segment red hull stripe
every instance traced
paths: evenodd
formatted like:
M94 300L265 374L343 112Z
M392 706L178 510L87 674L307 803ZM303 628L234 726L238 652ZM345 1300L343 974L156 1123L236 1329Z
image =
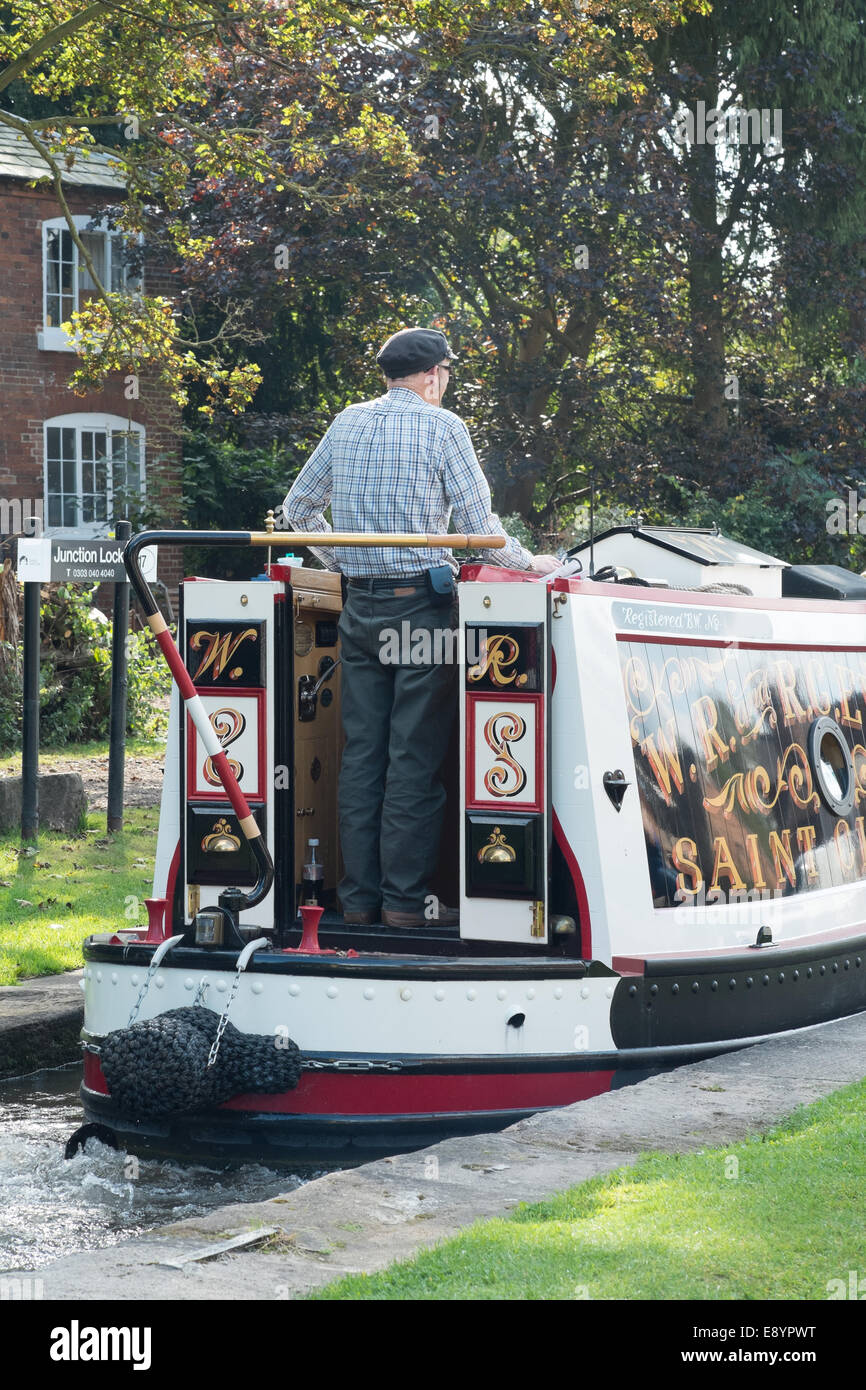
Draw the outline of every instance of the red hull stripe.
M612 1070L565 1073L384 1075L366 1074L304 1073L296 1090L276 1095L241 1094L219 1108L254 1113L314 1116L359 1115L424 1115L457 1112L489 1112L519 1109L531 1110L564 1105L609 1091L614 1074ZM84 1053L84 1083L90 1090L105 1095L109 1094L97 1055Z
M94 1053L85 1051L83 1063L83 1081L88 1088L100 1094L109 1095L108 1087L104 1077L99 1059Z
M613 1071L510 1074L347 1075L320 1073L304 1073L296 1090L278 1095L239 1095L220 1108L229 1110L302 1115L422 1115L453 1112L481 1112L561 1106L610 1090Z

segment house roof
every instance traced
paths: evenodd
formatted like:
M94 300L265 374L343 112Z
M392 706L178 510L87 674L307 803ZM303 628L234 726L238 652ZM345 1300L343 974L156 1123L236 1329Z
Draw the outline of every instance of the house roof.
M16 130L0 122L0 177L25 180L44 179L48 176L48 169L28 141ZM62 180L64 184L91 187L125 190L125 181L115 162L104 154L75 152L72 167L63 171Z
M724 536L714 528L652 527L634 525L611 528L595 537L595 544L607 537L619 534L630 534L648 543L673 552L704 565L746 565L785 568L786 562ZM579 549L588 549L590 543L586 540Z

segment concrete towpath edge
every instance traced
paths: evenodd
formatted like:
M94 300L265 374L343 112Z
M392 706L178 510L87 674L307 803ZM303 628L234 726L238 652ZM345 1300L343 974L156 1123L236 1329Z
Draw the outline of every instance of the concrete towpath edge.
M0 1079L23 1075L34 1070L80 1059L80 1038L84 1009L82 986L83 969L24 980L20 984L0 986Z
M346 1273L373 1272L453 1235L478 1219L507 1214L520 1203L540 1200L584 1180L634 1162L646 1151L686 1152L733 1144L771 1127L800 1107L866 1076L866 1012L688 1066L576 1104L530 1117L499 1133L447 1140L418 1152L327 1174L270 1201L224 1206L111 1247L67 1256L37 1271L4 1271L39 1277L46 1300L265 1300L291 1299L303 1296ZM165 1261L183 1262L206 1245L269 1226L280 1233L259 1247L169 1269Z

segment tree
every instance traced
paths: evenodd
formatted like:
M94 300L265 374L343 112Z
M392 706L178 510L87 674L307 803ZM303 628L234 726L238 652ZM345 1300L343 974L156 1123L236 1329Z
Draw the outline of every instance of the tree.
M0 97L12 88L67 107L66 113L37 116L0 110L0 123L18 133L44 166L81 257L97 287L97 295L73 320L82 360L73 382L81 388L95 385L112 369L135 372L154 365L182 401L187 377L204 383L210 397L224 389L232 407L248 402L259 377L245 363L224 367L219 349L242 329L241 315L228 305L218 332L209 339L196 332L192 318L179 325L171 301L159 296L130 297L112 292L103 284L70 215L61 175L83 151L108 152L126 177L128 194L118 215L120 225L132 232L143 227L148 206L159 206L176 256L189 262L206 257L208 247L190 236L181 215L192 183L205 182L231 169L258 183L269 179L279 191L286 187L283 169L287 149L314 173L322 153L304 133L305 112L297 106L286 106L280 117L281 138L265 147L255 127L214 128L208 121L206 97L215 84L230 85L239 54L273 67L304 63L314 69L318 88L327 100L340 108L339 59L349 29L368 42L395 23L384 8L376 30L366 12L349 3L330 6L326 14L307 2L288 7L277 0L155 0L142 8L116 0L57 0L49 7L37 0L17 0L7 5L0 40ZM348 146L375 142L384 158L406 158L409 152L400 130L375 113L368 101L357 124L343 133ZM325 194L308 179L296 192L307 205L339 203L346 195ZM120 125L126 145L108 145L96 138L99 131Z
M580 32L552 11L492 12L485 26L471 20L441 60L441 36L418 33L398 51L355 44L345 53L340 74L347 102L375 88L379 109L394 127L403 122L413 150L404 168L381 160L375 147L347 150L339 138L342 113L315 98L305 68L263 74L242 58L232 92L213 93L213 120L257 126L267 142L283 105L296 102L309 112L307 132L328 155L315 172L321 189L350 188L358 194L334 209L310 205L234 172L193 194L189 218L211 247L212 257L189 271L199 301L219 302L230 294L253 301L270 340L260 356L271 398L300 393L295 367L299 342L315 338L315 351L302 364L315 401L331 394L334 405L369 379L370 363L358 349L359 338L376 341L402 322L439 317L462 347L460 406L485 433L485 458L504 510L533 511L535 488L553 472L565 481L535 508L535 522L543 524L575 493L570 480L577 443L585 458L598 451L597 402L625 388L612 380L626 343L674 341L678 303L664 237L679 215L675 171L648 138L653 119L640 95L648 67L648 18L671 23L682 11L654 6L630 14L636 31L615 32L583 17ZM292 163L289 178L304 179L304 168Z
M746 434L754 451L822 445L826 453L844 446L850 423L845 402L822 381L828 368L843 367L842 357L864 347L864 218L866 211L866 118L861 96L866 76L866 37L860 0L841 0L837 5L779 4L774 0L718 0L706 14L693 16L685 26L661 33L654 46L654 82L673 119L678 138L668 144L671 159L681 167L687 191L688 235L681 248L687 270L694 451L692 475L703 482L722 473L733 487L745 462L740 441ZM790 391L794 437L781 428L780 392ZM863 413L858 410L852 436L862 435ZM817 406L804 418L803 397Z

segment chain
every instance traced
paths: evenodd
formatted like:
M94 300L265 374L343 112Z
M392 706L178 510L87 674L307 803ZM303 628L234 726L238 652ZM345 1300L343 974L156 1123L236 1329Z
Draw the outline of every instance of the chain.
M131 1012L126 1027L131 1027L135 1020L153 977L163 958L173 947L183 939L184 935L180 934L161 943L154 952L148 970L136 1001Z
M203 1006L203 996L208 989L210 983L205 976L202 976L196 991L192 1006Z
M159 963L152 960L127 1023L127 1027L131 1027L137 1017L140 1008Z
M324 1060L304 1058L301 1064L302 1070L345 1071L358 1072L398 1072L403 1070L403 1063L398 1061L383 1060L349 1059Z
M238 965L225 1008L220 1018L215 1038L210 1051L206 1069L211 1068L216 1061L222 1037L227 1025L229 1011L238 991L243 965Z

